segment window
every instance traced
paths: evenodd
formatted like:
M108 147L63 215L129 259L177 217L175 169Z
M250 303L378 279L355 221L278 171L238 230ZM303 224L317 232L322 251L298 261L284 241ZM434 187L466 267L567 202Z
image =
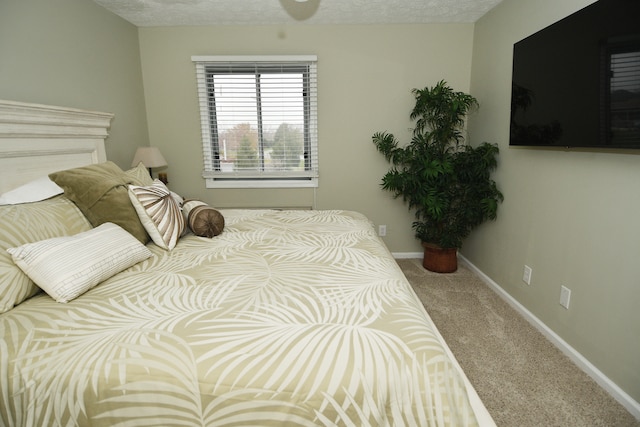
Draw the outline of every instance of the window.
M606 68L604 86L604 115L605 122L603 128L605 132L603 139L609 144L622 147L626 146L637 147L640 143L640 37L617 38L605 45L605 64Z
M317 77L315 56L256 57L216 56L194 56L201 118L204 165L203 175L209 188L292 187L316 187L318 178L317 125Z

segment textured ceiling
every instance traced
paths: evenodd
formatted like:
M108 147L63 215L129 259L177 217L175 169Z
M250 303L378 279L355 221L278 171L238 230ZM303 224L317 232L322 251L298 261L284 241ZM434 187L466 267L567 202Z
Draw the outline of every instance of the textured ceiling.
M311 24L382 24L462 22L467 23L474 22L502 0L309 0L305 1L287 0L93 0L97 3L137 26L221 25L264 25L302 23Z

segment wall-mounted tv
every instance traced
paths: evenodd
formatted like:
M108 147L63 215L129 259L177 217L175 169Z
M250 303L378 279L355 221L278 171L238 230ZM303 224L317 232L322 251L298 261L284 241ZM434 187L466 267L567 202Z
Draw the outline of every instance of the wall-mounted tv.
M600 0L514 44L511 113L510 146L607 148L640 149L640 0Z

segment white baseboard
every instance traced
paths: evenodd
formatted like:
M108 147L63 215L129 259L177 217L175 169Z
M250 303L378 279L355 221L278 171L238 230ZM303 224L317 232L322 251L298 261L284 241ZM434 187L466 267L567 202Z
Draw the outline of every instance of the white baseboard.
M640 404L636 401L598 369L583 356L528 310L490 278L463 256L459 254L459 261L463 262L466 266L476 274L491 288L517 311L581 369L606 391L617 401L627 409L636 419L640 420Z
M424 253L420 252L414 252L416 253L410 252L404 252L400 253L392 253L392 256L396 259L409 259L422 258Z

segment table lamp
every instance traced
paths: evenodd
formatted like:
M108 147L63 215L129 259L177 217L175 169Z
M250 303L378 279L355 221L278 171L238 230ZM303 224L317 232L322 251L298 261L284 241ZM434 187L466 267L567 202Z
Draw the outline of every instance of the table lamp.
M161 153L158 147L147 146L145 147L138 147L133 159L132 166L133 167L137 166L141 161L144 166L148 168L150 176L152 176L152 168L163 167L169 165Z

